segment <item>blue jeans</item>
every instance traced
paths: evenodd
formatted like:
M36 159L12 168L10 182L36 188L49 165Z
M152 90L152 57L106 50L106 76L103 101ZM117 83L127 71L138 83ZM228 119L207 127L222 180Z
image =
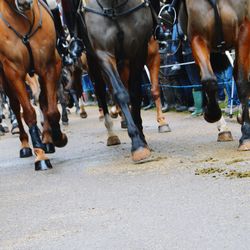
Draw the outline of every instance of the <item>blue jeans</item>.
M233 101L233 105L239 105L240 103L237 92L236 85L236 84L233 77L233 69L231 65L225 70L220 72L215 72L215 74L217 78L219 87L218 92L219 98L220 100L224 100L225 98L224 87L226 90L226 92L228 96L228 105L232 104L231 103L231 99ZM232 94L232 84L234 84L233 92L233 99L231 98Z

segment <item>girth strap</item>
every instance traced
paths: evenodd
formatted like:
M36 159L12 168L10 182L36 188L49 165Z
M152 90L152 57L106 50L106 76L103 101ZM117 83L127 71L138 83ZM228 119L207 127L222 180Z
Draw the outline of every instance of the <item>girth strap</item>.
M115 7L116 8L106 8L101 5L100 4L98 0L97 2L100 7L101 7L102 11L97 10L86 6L86 2L84 1L83 0L82 11L89 12L106 17L111 18L115 18L128 15L135 11L139 10L141 8L150 6L150 0L141 0L141 3L130 9L126 11L121 12L117 12L117 9L121 8L123 6L128 2L126 1L120 5Z

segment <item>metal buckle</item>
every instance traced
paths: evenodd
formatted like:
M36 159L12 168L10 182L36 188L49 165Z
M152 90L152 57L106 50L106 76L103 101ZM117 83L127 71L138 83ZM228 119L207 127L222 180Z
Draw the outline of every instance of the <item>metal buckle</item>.
M105 16L111 17L115 17L116 16L115 9L111 8L103 8L103 12Z

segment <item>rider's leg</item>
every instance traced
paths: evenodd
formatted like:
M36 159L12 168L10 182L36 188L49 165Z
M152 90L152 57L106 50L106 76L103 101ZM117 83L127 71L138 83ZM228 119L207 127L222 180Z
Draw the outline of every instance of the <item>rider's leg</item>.
M57 49L59 53L62 57L64 65L65 64L72 64L73 62L68 55L68 43L66 37L66 36L62 23L61 18L61 14L59 10L58 4L57 4L56 0L46 0L49 7L53 15L55 27L57 34L58 38L57 45Z
M62 0L62 5L65 18L67 26L69 30L70 35L72 39L72 40L69 48L71 56L76 59L76 58L80 57L83 50L83 44L81 40L80 40L78 36L77 23L77 10L79 1L77 0L76 1L72 0Z

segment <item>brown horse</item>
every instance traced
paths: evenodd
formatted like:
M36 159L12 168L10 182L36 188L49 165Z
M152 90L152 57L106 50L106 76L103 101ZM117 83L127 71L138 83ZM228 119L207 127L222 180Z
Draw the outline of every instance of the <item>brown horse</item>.
M218 87L216 78L211 65L210 56L211 52L217 52L221 53L222 51L235 48L236 56L234 71L234 76L237 83L239 97L241 101L243 109L243 115L242 136L240 140L240 145L239 150L250 150L250 123L248 107L248 100L250 93L249 83L250 63L250 0L240 0L236 1L230 0L218 0L213 7L212 1L206 0L183 0L180 7L179 20L184 33L186 33L190 41L194 57L196 62L200 68L202 84L206 95L206 103L204 117L208 122L215 122L221 119L221 111L218 104L217 97L217 91Z
M52 167L50 161L46 156L44 150L45 148L43 143L48 144L52 143L58 147L64 147L67 143L67 136L61 132L59 123L60 115L57 106L56 90L61 68L61 61L55 49L56 39L56 35L53 21L49 13L38 0L4 0L0 2L0 30L1 34L0 41L0 54L1 76L4 80L4 88L10 99L10 103L18 121L20 129L20 139L22 143L20 153L21 156L28 156L31 154L27 135L22 125L20 111L20 104L23 110L23 117L28 127L36 157L35 162L35 170L44 170ZM40 99L40 103L45 119L43 130L43 142L40 138L35 111L31 104L26 90L24 81L27 73L31 74L36 73L39 77L41 90Z

